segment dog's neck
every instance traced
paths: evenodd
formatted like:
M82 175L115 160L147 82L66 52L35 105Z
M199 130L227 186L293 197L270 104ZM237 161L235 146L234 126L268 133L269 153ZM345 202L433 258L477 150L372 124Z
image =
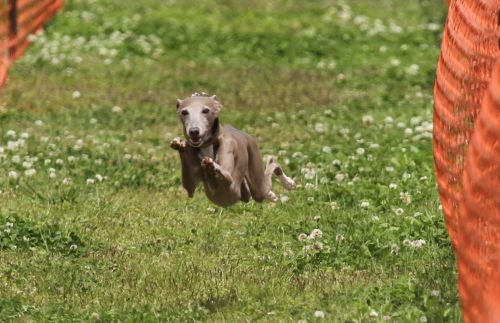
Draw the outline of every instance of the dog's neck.
M219 118L215 119L215 120L211 129L210 136L206 142L200 147L199 147L202 157L209 157L213 159L215 159L216 151L218 147L218 139L220 133L220 129Z

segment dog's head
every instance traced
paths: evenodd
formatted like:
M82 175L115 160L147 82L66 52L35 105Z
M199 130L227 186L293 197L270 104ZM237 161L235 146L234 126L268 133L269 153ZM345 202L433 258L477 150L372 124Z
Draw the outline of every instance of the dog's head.
M196 93L189 97L183 100L177 99L177 113L183 125L184 134L190 145L194 147L200 147L205 143L209 142L215 135L218 130L218 116L222 106L217 99L215 95L209 96L204 93L200 94Z

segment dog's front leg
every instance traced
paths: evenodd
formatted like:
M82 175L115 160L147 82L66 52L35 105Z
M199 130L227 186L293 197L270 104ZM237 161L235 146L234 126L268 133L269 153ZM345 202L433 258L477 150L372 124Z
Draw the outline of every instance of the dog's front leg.
M230 172L224 167L215 162L212 158L208 157L204 157L201 161L201 166L215 175L216 179L224 185L227 186L231 185L233 181L233 179Z
M192 148L181 138L177 137L172 140L170 144L171 148L178 151L180 156L181 162L182 183L187 192L189 197L193 197L196 188L201 180L199 172L200 167L199 162L196 151Z

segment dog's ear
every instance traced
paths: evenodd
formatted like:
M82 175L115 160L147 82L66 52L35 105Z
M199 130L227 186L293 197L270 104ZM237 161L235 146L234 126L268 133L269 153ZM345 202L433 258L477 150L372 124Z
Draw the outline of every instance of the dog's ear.
M216 113L219 113L223 106L222 105L217 99L217 96L216 95L212 95L211 97L210 95L210 100L211 98L214 102L215 100Z
M176 101L176 108L178 109L181 105L183 102L182 100L178 99Z

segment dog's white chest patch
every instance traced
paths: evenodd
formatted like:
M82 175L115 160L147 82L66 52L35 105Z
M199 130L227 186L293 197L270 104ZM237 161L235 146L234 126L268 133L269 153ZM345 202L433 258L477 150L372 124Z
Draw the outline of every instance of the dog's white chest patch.
M200 149L203 157L209 157L213 159L214 159L214 150L213 145L209 145L211 146L205 147Z

